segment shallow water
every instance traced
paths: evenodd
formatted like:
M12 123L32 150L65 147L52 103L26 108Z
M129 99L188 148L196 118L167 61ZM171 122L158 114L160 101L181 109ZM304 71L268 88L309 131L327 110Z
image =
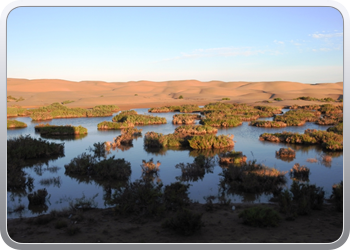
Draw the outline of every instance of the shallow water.
M273 128L261 128L250 126L244 121L243 125L232 128L218 129L217 135L224 134L233 134L235 143L234 150L241 151L247 156L247 160L254 160L269 167L273 167L281 171L289 171L295 163L307 166L310 170L310 183L323 187L327 199L332 193L332 185L343 180L343 153L323 152L319 146L307 146L259 141L259 135L266 132L273 133L287 131L303 133L306 128L324 130L331 126L320 126L313 123L307 123L303 126L299 127ZM103 121L111 121L113 117L97 117L92 118L57 119L43 122L55 125L65 125L70 124L76 126L80 125L88 129L88 135L77 139L68 138L62 139L50 138L45 140L65 144L65 156L54 160L50 160L47 165L30 167L23 169L28 174L34 178L34 190L46 188L50 196L47 203L48 207L47 213L52 209L58 209L67 207L70 200L83 197L90 198L97 194L95 200L100 208L104 208L103 188L94 182L88 183L80 182L64 174L65 170L64 165L69 163L73 158L84 152L89 153L88 148L97 142L111 141L120 134L120 130L102 131L97 130L97 124ZM124 158L131 163L132 173L130 177L132 181L141 178L142 174L141 164L143 160L149 161L152 157L154 162L161 161L160 170L158 176L165 186L178 180L175 178L181 176L181 170L174 166L180 163L192 163L194 158L188 149L184 150L172 149L160 152L148 152L144 149L143 137L146 132L153 131L165 134L173 133L177 125L172 125L172 117L175 113L158 113L153 115L167 118L167 124L159 125L135 126L142 130L143 136L133 141L133 147L123 151L119 149L111 150L107 157L114 155L118 158ZM222 171L222 167L216 162L212 173L206 173L203 179L187 183L191 184L189 191L191 199L205 204L204 196L212 195L217 196L219 192L219 183ZM28 125L28 128L7 130L7 139L21 135L29 135L34 138L40 138L40 134L34 132L34 128L39 122L32 122L30 117L12 118L24 122ZM21 216L36 216L28 208L28 200L26 195L21 196L7 191L7 205L10 210L22 203L26 208ZM232 202L267 202L273 195L262 195L258 197L248 194L243 196L237 195L228 196ZM296 157L290 162L275 158L275 153L282 147L290 147L296 150ZM40 184L41 180L60 176L60 183L45 185ZM331 155L333 159L330 164L323 164L321 158L324 154ZM140 114L149 114L146 109L134 109ZM317 158L319 162L313 163L307 162L307 158ZM15 213L8 213L8 218L14 218L20 215ZM292 182L287 174L288 181L286 187L290 186ZM57 172L49 171L55 166L59 168ZM272 120L272 118L262 118L266 120Z

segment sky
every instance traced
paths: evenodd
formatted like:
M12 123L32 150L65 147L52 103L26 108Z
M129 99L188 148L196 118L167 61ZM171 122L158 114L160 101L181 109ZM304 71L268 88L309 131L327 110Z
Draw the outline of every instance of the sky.
M343 81L343 21L341 13L332 7L19 7L11 11L7 20L7 78L43 79L62 79L75 81L96 80L111 82L121 82L145 80L156 81L181 80L194 79L202 81L293 81L305 83L322 83Z

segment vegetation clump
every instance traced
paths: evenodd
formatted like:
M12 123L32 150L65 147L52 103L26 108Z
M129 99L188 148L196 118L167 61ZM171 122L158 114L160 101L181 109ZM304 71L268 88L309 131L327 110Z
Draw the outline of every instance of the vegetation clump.
M64 144L60 144L46 141L46 140L32 138L28 135L26 136L19 136L19 137L7 140L7 159L23 159L21 160L40 158L53 156L55 155L60 156L64 156Z
M220 154L219 159L219 163L224 164L232 164L239 165L246 162L247 158L242 152L230 151L232 152L228 152Z
M142 164L141 166L143 173L147 174L151 174L156 173L159 171L159 167L161 164L158 160L156 164L153 162L153 158L151 159L147 162L144 160L142 160Z
M214 119L210 119L206 118L201 120L200 123L201 124L213 127L235 127L241 125L242 125L242 120L236 117L232 117L230 118Z
M105 180L122 181L126 181L129 177L131 173L131 167L129 162L125 161L125 159L117 159L113 156L107 159L104 159L98 162L94 156L84 153L72 159L70 163L65 165L65 175L73 176L85 176L94 180L107 181Z
M343 212L343 181L341 181L341 182L332 186L332 194L330 198L330 199L335 205L336 210L340 212Z
M255 227L274 227L278 226L282 218L278 212L272 208L260 206L255 206L257 207L250 207L252 208L245 209L239 214L239 218L242 218L244 224Z
M178 134L170 134L164 135L161 133L151 132L147 132L144 137L144 143L145 147L150 148L156 148L175 147L188 146L188 143L187 138L182 137Z
M343 106L342 104L340 105L324 104L322 106L321 104L319 111L323 114L334 114L343 113Z
M112 119L114 122L121 123L130 123L136 125L141 125L160 124L165 124L167 123L166 118L162 117L155 116L149 115L143 115L137 114L137 112L133 110L129 110L127 111L123 111L119 114L113 117Z
M165 186L164 193L164 203L166 207L167 210L176 210L184 208L184 207L189 205L191 201L188 196L189 194L188 190L190 186L190 184L184 184L180 182L175 182Z
M62 126L46 124L40 124L36 126L35 127L35 131L40 133L42 135L52 135L56 136L65 135L76 135L87 134L87 129L81 126L62 125Z
M150 108L148 111L148 112L153 113L159 113L176 112L189 113L196 112L200 112L202 109L197 106L199 105L188 104L184 104L186 105L180 105L166 106L154 108Z
M308 181L309 179L309 177L310 169L304 166L300 166L299 162L298 164L297 162L290 171L290 175L293 180L302 181Z
M324 116L319 118L315 123L319 125L336 125L340 123L343 123L343 114L341 113L336 114L324 115Z
M274 121L280 122L284 122L287 126L301 126L305 124L305 122L315 122L321 114L320 112L316 111L309 111L297 109L298 110L291 110L282 115L279 115L274 117Z
M183 135L197 135L212 134L216 134L218 130L215 128L209 126L203 125L183 125L176 128L174 134Z
M26 111L30 114L31 119L35 121L55 119L62 118L69 118L90 117L99 117L110 116L119 109L116 105L102 105L96 106L91 109L73 108L69 108L65 106L60 103L53 103L47 106L29 110Z
M283 101L283 99L281 98L274 98L275 101Z
M286 215L286 220L293 220L299 215L306 215L310 214L314 210L321 210L323 207L324 197L324 193L323 188L315 186L317 185L311 185L308 183L304 184L297 181L293 181L291 188L283 191L279 196L279 203L280 211Z
M27 127L27 124L26 123L15 120L11 120L7 119L7 129L16 128L23 128Z
M343 150L343 138L341 135L330 132L319 130L314 129L314 130L307 129L303 134L288 132L285 131L281 133L274 133L276 134L266 133L260 135L259 139L268 141L277 142L283 142L295 144L320 144L327 150L336 151Z
M280 157L281 158L289 157L290 158L295 158L295 154L296 155L294 150L290 148L280 148L279 151L276 151L276 155Z
M176 114L173 116L173 120L172 123L175 124L191 124L195 123L195 119L200 119L201 117L200 115L192 114Z
M27 110L28 109L23 108L20 106L10 106L12 107L7 107L7 117L14 117L21 116L25 116L29 115L29 114Z
M132 147L132 143L133 139L134 139L141 136L142 134L142 129L132 128L121 129L121 135L120 135L113 140L115 141L111 144L110 144L113 148L122 146L123 145L131 145Z
M222 98L222 100L230 100L230 98Z
M207 135L197 136L197 135L188 140L190 147L194 149L204 149L219 148L232 147L234 146L233 135L229 136L230 135L221 135L217 136L210 134L205 134Z
M130 128L134 127L134 124L129 122L112 122L104 121L102 122L97 124L97 128L100 130L119 130L123 129Z
M253 121L248 125L259 127L271 128L275 128L286 127L287 125L286 123L282 122L270 121L266 121L261 120L257 121Z

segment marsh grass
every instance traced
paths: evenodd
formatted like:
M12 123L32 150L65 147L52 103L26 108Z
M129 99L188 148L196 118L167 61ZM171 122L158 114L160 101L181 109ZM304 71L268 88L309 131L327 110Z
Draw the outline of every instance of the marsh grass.
M175 124L191 124L195 123L195 119L200 119L201 116L200 115L192 114L175 114L173 117L172 123Z
M327 132L333 132L338 134L343 135L343 122L340 123L333 127L329 127L327 130Z
M137 112L133 110L126 110L128 111L123 111L119 114L113 117L112 121L119 123L128 123L136 125L142 125L161 124L165 124L167 123L166 118L162 117L155 116L149 115L145 115L137 114Z
M205 134L207 135L197 136L198 135L194 136L189 140L188 139L189 144L192 149L202 149L221 148L230 147L234 146L233 135L221 135L217 136L210 134Z
M276 142L283 142L295 144L321 144L324 149L332 151L339 151L343 150L343 138L341 135L331 132L313 129L306 129L303 134L288 132L285 131L281 133L273 133L275 134L267 133L261 134L259 138L261 140Z
M27 124L26 123L15 120L7 120L7 129L16 128L23 128L27 127Z
M287 158L285 157L291 158L295 158L296 154L294 150L290 148L280 148L279 151L276 151L276 156L280 157L281 158Z
M87 129L79 125L80 126L64 125L60 125L62 126L56 125L44 124L40 124L36 126L35 127L35 131L40 133L40 135L56 136L67 135L83 135L88 133Z
M260 120L258 121L254 121L250 122L250 124L249 125L258 127L271 128L275 128L286 127L287 125L287 124L283 122L269 121L264 121Z
M73 108L69 108L65 106L60 103L53 103L50 105L34 109L28 110L27 111L30 115L33 121L47 120L61 118L68 118L91 117L97 117L112 116L113 112L116 112L119 108L115 105L100 105L96 106L91 109Z
M299 162L298 164L297 162L290 171L290 175L291 179L299 181L309 181L309 179L310 169L305 166L300 166Z
M239 165L246 162L247 158L242 152L234 151L229 152L223 153L219 155L219 163L222 164L234 164Z
M112 122L104 121L96 125L99 130L119 130L123 129L130 128L134 127L134 124L129 122Z

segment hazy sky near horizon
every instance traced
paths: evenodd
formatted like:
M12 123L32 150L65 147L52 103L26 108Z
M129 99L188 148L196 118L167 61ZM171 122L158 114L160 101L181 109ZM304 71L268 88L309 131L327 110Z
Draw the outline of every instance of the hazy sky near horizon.
M343 82L343 20L340 12L330 7L21 7L13 10L9 15L7 21L7 77L12 78L41 79L61 79L77 81L88 80L98 80L110 82L120 82L144 80L157 81L196 79L202 81L220 80L225 81L295 81L305 83Z

